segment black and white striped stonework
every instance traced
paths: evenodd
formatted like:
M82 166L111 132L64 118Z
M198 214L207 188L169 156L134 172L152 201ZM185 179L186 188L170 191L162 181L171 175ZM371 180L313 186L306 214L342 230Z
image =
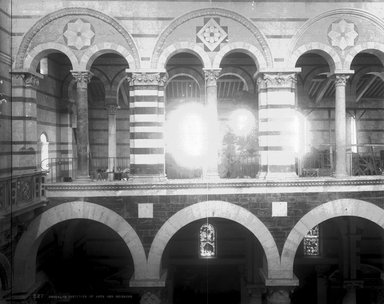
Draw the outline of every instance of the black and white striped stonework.
M259 104L259 136L260 158L260 177L283 176L295 176L295 143L297 135L295 128L295 103L296 73L263 73L258 76Z
M130 84L130 164L130 172L133 179L142 177L157 178L165 178L164 131L163 133L165 119L164 110L164 85L167 78L165 73L161 72L128 72L128 80Z

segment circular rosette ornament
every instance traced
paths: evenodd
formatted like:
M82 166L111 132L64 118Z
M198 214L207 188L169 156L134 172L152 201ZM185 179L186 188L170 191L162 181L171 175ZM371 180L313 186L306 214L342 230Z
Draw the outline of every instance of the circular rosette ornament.
M347 22L347 21L343 19L338 22L336 22L332 23L330 28L328 32L328 36L330 40L331 45L334 46L338 47L343 51L348 47L354 46L355 45L355 41L358 36L358 34L356 30L355 29L355 24L351 22Z
M88 47L93 43L95 36L95 32L93 26L88 22L82 19L78 18L78 19L68 22L64 28L63 33L64 40L67 46L75 49L80 50L84 49Z

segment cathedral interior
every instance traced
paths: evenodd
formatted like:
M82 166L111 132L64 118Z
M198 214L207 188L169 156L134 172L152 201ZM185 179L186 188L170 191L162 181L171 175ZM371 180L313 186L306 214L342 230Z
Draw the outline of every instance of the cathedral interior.
M87 303L106 304L305 304L384 304L384 5L381 1L259 0L135 0L0 0L0 303L39 304Z

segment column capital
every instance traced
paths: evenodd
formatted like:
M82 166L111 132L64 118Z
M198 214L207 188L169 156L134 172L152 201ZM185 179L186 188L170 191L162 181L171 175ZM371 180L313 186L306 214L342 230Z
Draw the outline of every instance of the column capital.
M283 88L294 89L296 88L297 78L297 72L293 71L276 72L274 71L269 72L265 71L267 72L261 72L256 75L258 88L260 91L260 89Z
M267 303L270 304L290 304L291 302L290 298L290 294L294 287L268 287L267 298Z
M208 87L209 86L216 86L217 84L217 79L219 78L221 70L222 70L221 68L215 69L207 69L205 68L203 69L205 78Z
M166 82L168 79L168 75L166 71L162 70L139 70L135 71L127 69L126 71L128 75L127 79L129 83L130 86L138 85L153 85L164 86Z
M20 70L16 70L11 72L12 76L17 79L22 79L24 84L26 87L37 88L39 85L39 80L44 78L44 76L38 73L36 73L28 71Z
M77 87L80 88L84 89L87 88L88 84L93 76L93 73L89 71L86 70L82 71L71 70L70 72L71 72L74 78L77 83Z
M108 104L110 105L106 105L106 108L108 112L108 114L112 114L112 115L117 113L117 111L120 107L118 105L112 104Z

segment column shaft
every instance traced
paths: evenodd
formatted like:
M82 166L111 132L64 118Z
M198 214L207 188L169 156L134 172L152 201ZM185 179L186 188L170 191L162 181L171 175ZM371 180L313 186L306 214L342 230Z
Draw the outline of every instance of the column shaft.
M209 146L206 161L204 168L204 178L219 178L218 169L218 157L219 141L218 143L219 133L218 108L217 91L217 80L219 76L221 69L216 69L212 70L204 70L205 74L206 84L206 106L209 120L208 141Z
M115 105L109 105L107 106L108 116L108 164L109 180L113 180L113 174L116 170L116 155L117 157L116 150L116 116L118 107Z
M295 144L298 139L298 130L296 130L295 98L296 82L296 74L291 72L289 73L264 73L260 74L258 79L259 101L259 136L260 158L260 165L259 178L293 178L297 177L296 172L295 157L296 159Z
M335 84L335 130L336 152L336 162L335 177L343 177L347 176L346 157L346 106L345 89L347 80L350 76L343 74L339 74L341 75L336 75Z
M84 180L90 180L89 171L89 148L88 107L88 84L92 76L92 73L88 71L71 71L73 76L77 83L76 93L77 115L77 128L76 132L77 136L77 174L76 179L81 181Z

